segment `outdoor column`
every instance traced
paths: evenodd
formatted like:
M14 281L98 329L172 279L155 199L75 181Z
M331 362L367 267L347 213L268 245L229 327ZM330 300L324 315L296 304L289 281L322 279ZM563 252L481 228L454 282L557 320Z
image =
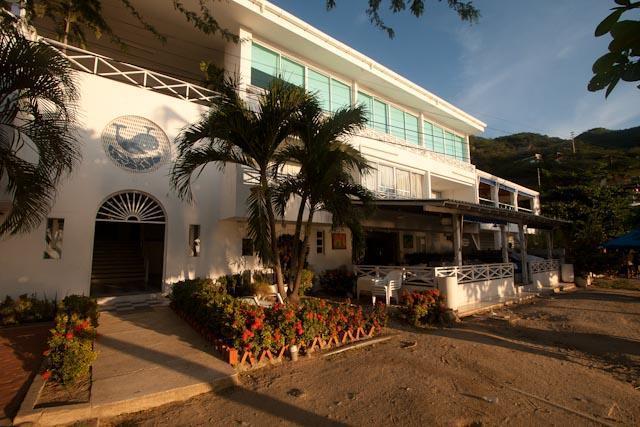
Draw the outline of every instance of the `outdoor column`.
M500 224L501 249L502 253L502 259L503 263L509 263L508 248L506 226L505 224Z
M491 196L493 203L494 201L494 206L498 207L499 205L499 184L495 183L497 184L495 186L491 186Z
M452 214L453 241L454 257L454 265L458 266L462 266L462 219L461 215L457 214Z
M425 177L424 189L425 189L424 199L431 199L432 197L431 176L431 175L430 171L427 171Z
M525 237L524 226L522 223L518 223L518 227L521 252L521 262L522 276L522 280L524 284L529 284L528 275L527 250L526 235Z
M547 241L547 258L552 260L553 256L553 230L548 230L546 235Z

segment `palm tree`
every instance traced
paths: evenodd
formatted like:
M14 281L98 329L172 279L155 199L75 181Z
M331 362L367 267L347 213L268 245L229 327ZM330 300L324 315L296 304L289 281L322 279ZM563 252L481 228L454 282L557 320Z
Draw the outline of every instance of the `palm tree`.
M292 160L300 166L299 174L283 179L276 191L276 207L278 215L283 216L290 197L294 195L298 196L300 201L294 234L293 262L290 280L289 297L294 301L298 299L302 273L307 255L312 223L315 213L321 210L331 213L334 226L346 225L351 229L355 241L361 240L362 236L360 224L361 214L365 211L355 208L353 201L357 200L363 203L366 207L373 197L371 193L356 182L355 176L367 173L370 167L365 158L352 146L344 142L345 138L363 127L367 120L364 110L362 106L343 108L330 117L324 113L316 97L301 107L294 133L299 141L290 145L280 154L282 158L280 162ZM301 234L304 223L304 237L301 242Z
M4 185L4 190L12 199L12 206L8 214L0 224L0 234L26 232L37 226L49 211L54 199L56 186L66 173L70 173L80 157L80 150L72 128L75 121L75 111L77 95L69 62L60 52L45 44L28 40L14 29L6 28L0 32L0 67L3 71L0 87L0 180Z
M262 261L273 265L279 292L285 296L284 281L277 246L276 221L273 203L273 190L278 177L278 165L276 161L293 132L294 119L301 106L308 102L310 96L301 88L276 80L257 99L257 104L249 106L241 97L234 79L226 79L219 88L219 92L214 97L210 111L198 122L185 129L178 138L178 157L171 171L171 184L181 198L191 200L191 182L208 164L213 163L222 168L228 163L240 165L252 171L257 177L257 183L251 187L248 199L248 223L249 235L253 240L258 254Z

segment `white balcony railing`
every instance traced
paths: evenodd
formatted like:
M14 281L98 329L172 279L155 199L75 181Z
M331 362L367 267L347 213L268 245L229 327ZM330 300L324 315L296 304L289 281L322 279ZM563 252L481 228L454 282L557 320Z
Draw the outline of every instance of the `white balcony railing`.
M533 274L547 272L560 272L560 260L556 259L545 259L547 260L533 261L528 262L530 274Z
M494 264L487 264L460 266L435 267L435 277L457 277L458 284L470 283L477 282L514 277L514 265L511 263L498 263Z
M354 265L354 271L357 276L362 277L378 278L383 277L390 272L399 270L403 272L403 286L410 286L428 288L436 288L436 284L434 272L436 268L428 267L398 266L359 265Z
M487 206L495 206L496 204L493 200L480 197L479 198L479 204Z
M105 56L69 45L64 44L51 39L44 38L41 40L62 52L67 58L75 69L84 72L107 78L188 101L200 104L205 104L212 99L214 92L203 87L160 73L152 71L130 64L118 61Z

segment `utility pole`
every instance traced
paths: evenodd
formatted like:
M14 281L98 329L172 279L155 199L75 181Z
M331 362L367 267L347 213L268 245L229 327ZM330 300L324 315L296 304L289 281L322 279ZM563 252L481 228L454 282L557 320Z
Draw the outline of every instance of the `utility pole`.
M536 164L537 173L538 189L539 191L541 188L541 183L540 166L539 164L542 159L542 154L538 153L534 154L534 156Z
M575 134L572 130L570 133L571 137L572 149L572 151L574 155L576 154L575 141Z

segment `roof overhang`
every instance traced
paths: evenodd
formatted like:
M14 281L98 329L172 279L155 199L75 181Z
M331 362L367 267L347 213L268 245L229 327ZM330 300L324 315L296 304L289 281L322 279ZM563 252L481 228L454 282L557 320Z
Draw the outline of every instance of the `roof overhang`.
M529 213L505 209L468 202L446 199L425 199L421 200L411 199L379 199L373 201L373 205L380 208L399 209L416 211L428 213L449 214L459 214L465 216L465 220L476 222L501 224L512 223L525 225L532 228L547 229L554 229L570 223L569 221L562 220Z

